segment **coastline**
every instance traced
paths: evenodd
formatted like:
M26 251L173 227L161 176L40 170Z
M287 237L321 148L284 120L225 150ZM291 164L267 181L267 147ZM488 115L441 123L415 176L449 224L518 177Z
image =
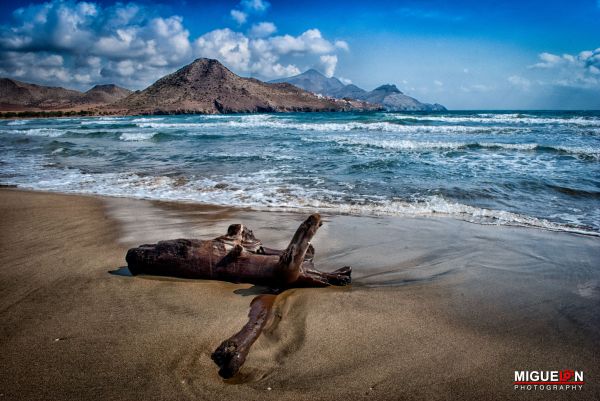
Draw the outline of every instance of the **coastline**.
M600 256L597 238L530 228L477 225L452 219L325 215L325 224L315 238L316 264L325 271L348 264L354 267L354 285L343 289L297 289L286 292L276 304L282 320L270 325L253 348L239 378L225 383L218 376L209 354L224 339L243 326L252 294L261 289L242 284L110 274L123 266L127 247L174 237L210 238L222 234L227 224L244 221L266 244L277 247L285 243L303 215L298 213L258 211L192 204L37 192L1 188L0 192L1 230L0 314L2 319L0 363L3 368L0 389L4 399L262 399L501 399L512 398L535 399L589 399L600 394L598 383L600 321L594 312L600 298L597 267ZM519 392L512 389L513 370L582 369L589 380L580 392Z

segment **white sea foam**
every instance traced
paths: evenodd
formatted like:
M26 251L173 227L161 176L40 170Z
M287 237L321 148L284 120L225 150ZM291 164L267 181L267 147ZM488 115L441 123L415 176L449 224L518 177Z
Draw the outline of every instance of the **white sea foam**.
M152 128L159 129L166 128L189 129L208 129L220 128L237 129L271 129L305 131L332 132L369 131L403 133L462 133L485 132L489 133L498 132L515 132L515 127L501 127L491 126L481 127L446 125L435 126L427 125L403 125L386 122L374 122L368 123L364 122L328 123L301 123L282 119L278 120L247 120L237 121L170 123L152 122L136 123L139 128Z
M110 125L120 123L124 124L129 122L126 118L122 117L95 117L91 118L80 119L79 122L82 125Z
M131 173L86 174L75 169L43 169L39 167L41 160L32 158L20 158L13 172L21 174L5 183L32 189L149 199L183 201L242 207L265 208L273 210L321 210L336 213L361 215L422 216L448 216L476 223L530 227L595 235L600 233L573 226L506 211L481 208L450 201L440 196L429 196L411 202L375 196L345 201L347 194L332 190L317 188L318 180L311 186L290 183L289 171L282 169L263 170L248 174L235 174L188 180L162 176L142 176Z
M510 150L520 150L527 151L534 150L540 146L540 145L536 143L532 143L518 144L512 143L484 142L473 144L485 148L500 148Z
M161 117L144 117L142 118L135 118L131 120L131 122L136 123L141 123L152 122L161 121L165 119Z
M119 138L120 140L127 141L145 141L153 138L157 133L155 132L129 132L127 133L122 133Z
M63 130L51 128L33 128L29 129L12 130L8 131L12 134L20 135L33 136L56 137L63 135L66 132Z
M12 120L7 123L7 125L12 126L24 125L28 123L31 120Z
M512 143L490 142L460 142L438 141L424 141L404 139L386 139L380 137L327 135L318 137L312 136L299 138L303 141L308 142L326 143L330 142L339 144L379 148L390 150L414 151L441 150L455 150L466 149L472 147L477 147L493 149L495 148L507 150L526 151L533 151L539 149L553 150L598 159L600 159L600 148L589 147L548 145L544 145L537 143Z
M600 119L595 117L574 117L554 118L538 117L530 115L510 114L480 114L476 116L446 116L424 115L409 115L403 114L401 115L392 115L394 119L412 121L410 120L425 121L434 121L454 123L483 123L488 124L492 123L536 125L539 124L554 124L573 125L595 127L600 127Z

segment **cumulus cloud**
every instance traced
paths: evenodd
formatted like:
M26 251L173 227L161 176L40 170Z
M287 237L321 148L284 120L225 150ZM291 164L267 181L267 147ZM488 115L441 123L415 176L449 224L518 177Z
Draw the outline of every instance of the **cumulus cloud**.
M230 14L233 20L234 20L240 25L242 25L246 23L248 16L245 12L238 10L234 9L230 11Z
M333 77L338 60L338 59L336 55L323 55L321 56L320 57L320 65L323 72L327 77Z
M275 33L277 30L276 25L271 22L262 22L253 25L249 32L250 36L259 38L269 36Z
M245 33L227 28L213 30L193 39L180 16L161 16L147 7L133 3L104 6L100 3L54 0L16 9L9 24L0 26L0 75L42 84L76 86L83 89L97 83L114 83L134 89L140 89L198 57L217 58L235 72L265 79L294 75L311 66L319 65L327 75L333 74L337 63L337 52L349 50L348 44L343 41L332 41L324 38L318 29L309 29L297 36L287 34L276 35L277 27L271 22L258 22ZM265 0L247 0L240 2L235 11L239 11L238 22L245 23L249 15L264 13L271 5Z
M303 53L307 52L311 53L320 54L329 53L335 50L335 45L321 36L321 32L317 29L310 29L296 37L288 35L279 36L272 38L271 42L275 50L280 54L297 53Z
M538 78L538 82L543 85L553 85L586 89L593 88L600 88L600 48L583 51L576 55L566 54L558 55L546 52L539 54L539 62L529 66L529 69L535 72Z
M335 43L335 47L336 47L343 50L348 51L349 51L349 46L347 42L342 40L337 40Z
M246 23L249 17L253 14L263 14L270 7L270 3L265 0L242 0L236 8L231 10L230 13L231 17L240 25L242 25Z
M240 3L241 8L250 12L254 12L261 13L265 12L270 6L270 2L263 0L242 0Z
M192 48L189 41L189 33L183 26L181 17L173 16L166 18L155 16L148 10L135 4L117 5L105 8L95 3L56 1L17 9L13 14L13 24L0 27L0 74L47 84L60 84L72 81L81 83L114 82L133 87L142 86L187 61L192 55ZM41 68L51 60L57 60L58 55L63 62Z
M247 36L242 33L226 28L212 31L201 36L194 42L195 52L198 56L217 58L236 71L260 76L266 78L284 77L297 74L301 72L300 68L295 64L285 60L296 60L300 55L304 60L309 61L316 58L316 62L307 64L318 64L325 74L330 76L334 73L338 59L334 53L337 45L323 38L320 31L316 29L310 29L297 36L285 35L262 37Z

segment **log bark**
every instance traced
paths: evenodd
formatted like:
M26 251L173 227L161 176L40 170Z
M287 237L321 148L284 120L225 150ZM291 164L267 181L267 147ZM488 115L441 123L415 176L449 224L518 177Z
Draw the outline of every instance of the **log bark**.
M250 310L248 316L249 320L240 331L221 343L211 355L212 360L216 363L219 368L219 375L224 378L231 378L237 373L245 361L252 345L260 335L263 329L273 314L273 305L277 295L269 294L256 296L250 304Z
M309 243L322 223L319 214L313 214L300 225L286 249L278 250L264 247L261 241L256 238L251 230L241 224L235 224L230 226L226 235L207 241L192 239L181 239L161 241L156 244L146 244L129 250L126 257L129 269L133 275L142 274L163 275L187 278L210 279L264 285L279 289L295 287L341 285L348 285L351 281L351 270L348 266L329 273L316 270L313 263L314 249Z
M269 286L278 293L288 288L299 287L308 287L343 286L351 283L351 268L347 266L331 272L323 272L315 269L313 261L315 251L310 242L322 224L320 214L313 214L299 226L286 249L280 250L264 247L261 241L255 237L250 229L241 224L230 225L226 234L213 240L179 239L143 245L129 250L126 257L129 269L133 275L142 274L163 275L187 278L209 279L256 284ZM221 343L211 356L213 360L219 367L219 374L224 378L230 378L236 374L245 361L252 345L260 335L272 315L273 307L277 295L264 294L256 297L251 303L247 322L240 331Z

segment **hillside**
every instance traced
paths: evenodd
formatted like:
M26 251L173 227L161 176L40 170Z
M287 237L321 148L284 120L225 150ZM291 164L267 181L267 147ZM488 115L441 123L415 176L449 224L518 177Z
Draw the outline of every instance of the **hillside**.
M9 111L16 111L31 110L35 111L46 110L67 110L72 109L106 105L129 95L132 91L113 85L97 85L85 93L60 87L54 87L44 86L22 82L17 80L6 78L0 78L0 110Z
M416 99L404 94L394 85L389 84L381 86L369 92L352 84L344 85L338 78L332 77L327 77L313 69L311 69L301 74L287 78L280 79L270 82L288 82L298 87L320 95L341 99L353 99L379 105L390 111L441 111L446 110L444 106L437 104L422 103Z
M207 114L228 113L306 111L335 111L375 109L377 108L360 101L353 101L326 99L287 83L267 83L251 78L243 78L233 73L216 60L201 58L175 72L160 79L150 86L110 105L106 109L117 113L138 114L203 113Z

